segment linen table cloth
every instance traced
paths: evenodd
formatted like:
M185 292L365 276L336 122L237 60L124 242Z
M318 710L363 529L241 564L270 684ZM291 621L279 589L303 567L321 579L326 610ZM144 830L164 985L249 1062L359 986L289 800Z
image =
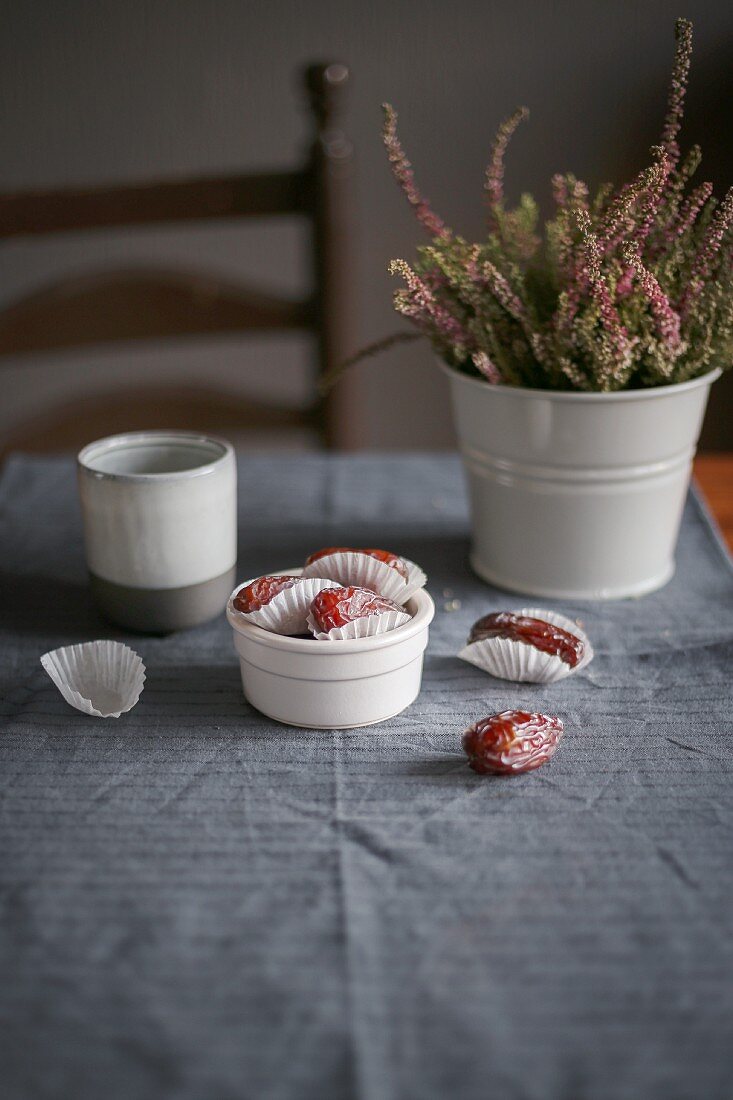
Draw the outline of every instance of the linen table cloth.
M1 881L0 1090L3 1097L81 1100L448 1100L728 1100L733 1094L733 996L731 690L733 579L730 564L696 498L687 501L674 581L656 595L614 603L545 602L500 593L477 580L467 565L468 515L460 467L455 456L247 456L239 468L239 579L301 563L307 552L329 544L382 545L423 564L437 605L419 700L401 716L375 727L339 732L306 731L275 724L244 703L229 627L223 616L205 627L157 639L118 632L96 617L86 583L73 462L11 459L0 480L0 707ZM530 601L581 619L597 653L589 667L555 685L517 685L493 679L455 658L472 622L486 611L520 607ZM90 719L67 707L38 662L48 648L100 637L124 639L143 655L148 679L138 706L119 720ZM458 738L469 721L510 706L559 714L567 731L553 762L536 773L508 779L479 778L466 766Z

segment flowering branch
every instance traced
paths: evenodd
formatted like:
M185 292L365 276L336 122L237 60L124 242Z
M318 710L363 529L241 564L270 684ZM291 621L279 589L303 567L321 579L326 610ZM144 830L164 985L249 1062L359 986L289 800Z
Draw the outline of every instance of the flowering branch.
M486 352L482 351L477 351L472 354L472 361L474 365L480 372L491 384L499 384L502 380L501 373L491 360Z
M680 316L672 308L668 298L653 273L644 266L636 244L627 244L624 249L624 257L637 276L641 288L649 303L661 339L671 353L677 353L681 346L680 327Z
M692 306L700 296L707 282L713 278L715 261L726 234L733 223L733 187L727 193L723 202L717 210L701 244L693 263L690 275L680 302L680 314L686 318L689 314Z
M530 116L527 107L519 107L514 113L502 122L498 130L492 149L488 166L486 171L485 190L489 213L490 229L498 230L503 201L504 158L507 147L514 132L522 121L526 120Z
M676 164L679 159L679 150L677 139L681 126L686 91L692 55L692 22L681 18L675 23L676 52L669 92L667 110L661 137L661 142L672 164Z
M395 306L399 312L421 324L433 327L442 342L448 346L455 345L463 352L470 342L462 325L440 303L433 292L414 270L403 260L392 260L389 265L388 270L391 275L400 275L407 285L407 291L397 291L395 295Z
M692 229L701 211L713 194L713 186L711 182L707 181L694 190L690 194L681 206L676 222L672 229L673 236L679 238Z
M696 377L716 366L733 365L733 188L718 206L709 183L690 184L701 157L695 145L682 159L678 143L690 64L692 35L690 22L679 20L676 25L676 51L665 120L659 145L652 149L653 162L622 187L603 186L591 197L585 184L568 173L552 177L555 215L544 223L544 242L538 236L538 208L532 197L525 194L515 207L505 205L504 160L510 138L527 113L522 107L499 126L483 184L490 225L486 238L473 244L452 233L418 191L410 164L397 137L395 110L385 105L384 139L393 172L431 241L420 248L413 266L397 259L389 267L405 284L393 294L395 307L453 368L495 384L596 391L664 385Z
M384 116L383 139L394 176L401 187L408 201L415 210L418 220L431 235L438 237L446 236L449 231L440 217L432 211L429 203L418 191L410 162L407 158L397 134L397 115L391 104L385 103L383 107Z
M602 365L599 373L603 386L610 381L615 368L626 371L632 346L627 332L620 318L602 270L603 253L598 237L592 232L590 217L586 211L578 211L576 217L577 223L583 238L585 249L585 273L610 345L610 355Z

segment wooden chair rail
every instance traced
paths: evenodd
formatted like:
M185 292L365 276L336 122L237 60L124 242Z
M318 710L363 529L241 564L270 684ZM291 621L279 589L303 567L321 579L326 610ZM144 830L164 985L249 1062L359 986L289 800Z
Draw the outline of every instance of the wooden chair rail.
M72 272L0 311L0 358L126 341L250 331L305 330L314 338L314 383L308 409L276 408L245 400L178 387L127 398L124 393L79 403L36 420L7 444L35 450L57 449L113 430L165 423L172 427L187 427L189 420L208 431L221 427L311 428L325 446L343 445L351 420L345 408L344 385L336 395L319 396L315 377L326 375L351 352L348 238L350 234L347 193L351 164L351 146L340 127L340 107L349 72L343 64L311 64L302 75L312 124L306 157L294 171L147 182L97 188L71 188L0 194L0 240L57 233L234 218L299 215L307 222L313 294L305 300L291 301L212 275L175 270L129 269L84 273Z
M18 433L11 433L0 442L0 460L16 449L36 453L75 452L83 441L131 430L172 429L234 434L251 430L290 433L293 429L318 430L320 410L315 406L305 408L277 406L236 394L190 384L159 384L135 387L133 391L114 391L81 396L25 421Z
M247 331L306 329L314 326L314 305L309 301L292 301L265 294L216 276L207 276L179 271L130 269L121 271L87 273L58 281L8 307L0 316L0 357L45 352L112 342Z
M168 181L90 189L58 189L0 195L0 238L46 234L58 232L209 219L273 216L302 213L309 209L311 184L308 172L302 171Z

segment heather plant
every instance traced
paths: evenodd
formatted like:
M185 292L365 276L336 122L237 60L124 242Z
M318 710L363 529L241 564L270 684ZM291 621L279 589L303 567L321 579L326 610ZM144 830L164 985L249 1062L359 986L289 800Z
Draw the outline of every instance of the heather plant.
M490 156L484 187L488 226L485 240L472 244L450 230L418 190L410 164L397 135L397 116L391 105L384 105L384 140L393 173L431 241L418 249L417 261L392 260L389 271L404 283L394 294L394 308L431 341L436 352L449 366L493 383L586 391L611 391L678 383L731 363L733 353L733 187L718 204L709 182L690 183L701 159L696 145L682 158L678 142L691 58L692 24L682 18L676 22L676 51L666 115L659 143L651 149L652 163L619 189L603 184L591 198L588 186L570 173L556 175L551 182L555 213L541 228L537 204L527 193L510 209L504 197L504 156L512 134L529 113L522 107L500 125ZM366 351L382 350L388 340Z

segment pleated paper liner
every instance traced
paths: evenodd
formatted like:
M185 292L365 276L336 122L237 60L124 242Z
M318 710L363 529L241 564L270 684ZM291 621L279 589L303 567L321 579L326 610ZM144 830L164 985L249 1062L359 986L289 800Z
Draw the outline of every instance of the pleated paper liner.
M234 615L271 632L287 636L307 633L307 616L312 602L316 595L324 589L340 587L337 581L320 576L302 577L292 586L281 591L259 610L245 613L234 607L233 601L238 592L253 581L246 581L235 590L230 598L230 608Z
M66 701L82 713L101 718L117 717L129 711L139 700L145 682L145 667L139 655L127 645L109 640L97 640L49 651L40 658L43 667Z
M403 625L411 619L410 615L403 611L390 610L362 617L351 621L341 627L333 627L328 633L319 630L311 615L308 616L308 627L313 633L315 639L332 641L347 640L370 637L387 632Z
M576 666L572 667L558 656L541 651L531 644L519 640L500 638L490 638L468 644L458 653L458 657L500 679L522 682L547 683L556 682L584 668L593 658L593 649L587 636L574 621L558 613L543 609L531 608L512 612L512 614L534 618L550 623L579 638L583 644L583 656Z
M401 559L407 568L408 575L407 580L395 569L374 557L353 551L331 553L304 567L303 577L327 577L337 581L344 586L353 586L365 588L375 592L394 602L404 605L414 592L425 585L427 579L425 574L419 566L407 559Z
M403 604L419 589L425 586L427 581L427 576L420 566L406 558L401 558L408 570L408 576L406 590L402 595L398 602Z

